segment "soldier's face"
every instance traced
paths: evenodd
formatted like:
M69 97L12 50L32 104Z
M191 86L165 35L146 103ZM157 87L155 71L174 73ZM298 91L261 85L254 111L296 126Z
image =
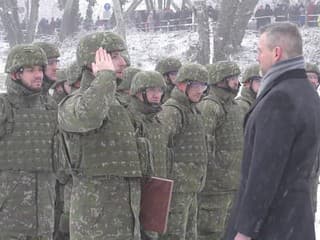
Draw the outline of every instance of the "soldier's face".
M125 60L121 55L119 51L115 51L110 53L115 70L116 74L116 75L118 78L122 78L123 76L123 72L124 70L127 66L127 64Z
M238 76L234 76L230 77L226 79L228 87L232 89L233 90L237 91L239 87L239 83Z
M312 72L307 72L307 76L310 83L313 85L316 90L319 84L318 75L316 73Z
M45 74L50 80L55 81L57 80L57 73L59 60L56 58L51 58L49 59L48 60L48 64L45 69Z
M149 103L161 104L159 103L161 103L161 99L163 94L164 93L162 88L156 87L154 88L147 88L146 91L146 96Z
M203 95L207 88L207 85L201 82L194 82L189 85L189 88L186 89L187 93L187 97L188 96L190 101L196 103L200 101Z
M172 71L174 72L169 72L168 75L168 77L172 84L174 84L175 81L177 76L177 71Z
M251 86L251 87L253 91L253 92L258 93L261 81L262 80L253 80Z
M21 81L22 85L23 85L29 89L32 90L36 91L40 91L42 86L43 80L43 67L41 66L35 66L31 67L25 67L22 72L18 72L17 75L16 79L22 80Z

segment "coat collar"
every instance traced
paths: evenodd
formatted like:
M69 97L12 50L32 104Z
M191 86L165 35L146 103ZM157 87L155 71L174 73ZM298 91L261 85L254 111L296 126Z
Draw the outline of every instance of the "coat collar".
M280 76L274 81L270 82L263 90L257 98L255 102L254 102L245 116L244 123L244 128L251 113L254 109L259 103L270 91L273 88L278 84L283 81L289 80L292 79L304 78L305 79L307 78L306 73L304 69L296 69L294 70L293 70L286 72Z

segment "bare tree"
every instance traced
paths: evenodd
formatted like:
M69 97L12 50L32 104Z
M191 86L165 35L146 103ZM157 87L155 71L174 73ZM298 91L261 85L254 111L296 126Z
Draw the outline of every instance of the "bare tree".
M243 37L244 37L246 28L251 17L253 16L254 10L258 2L258 0L242 0L238 7L238 8L235 15L235 19L232 26L231 31L231 43L233 47L233 49L237 49L241 44Z
M208 15L206 9L206 2L207 1L204 0L200 1L195 1L194 3L194 7L195 17L197 25L197 29L199 36L199 49L197 59L198 63L203 64L209 64L210 50L209 27L208 19Z
M0 15L5 31L6 31L8 40L11 47L17 44L23 43L24 42L22 29L21 28L19 20L19 16L17 10L18 9L17 0L1 0L0 3Z
M239 5L239 0L222 0L220 4L220 8L216 32L214 38L214 57L213 61L224 60L227 58L226 53L228 53L230 50L231 31L233 24L235 20L236 11Z
M26 42L30 43L33 42L35 35L38 20L39 6L39 1L41 0L31 0L30 15L29 19L28 24L26 35Z
M60 32L59 37L60 37L60 41L62 41L67 37L78 31L80 23L79 3L79 0L67 0L64 6L64 11L62 19Z
M120 0L113 0L113 5L116 22L116 30L115 30L125 41L126 39L126 24L123 15L122 4Z

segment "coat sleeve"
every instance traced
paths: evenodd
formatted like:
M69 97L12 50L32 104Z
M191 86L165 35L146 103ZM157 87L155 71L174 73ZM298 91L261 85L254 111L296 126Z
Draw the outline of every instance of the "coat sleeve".
M252 149L252 159L242 159L248 166L243 165L242 168L247 168L248 176L243 177L241 184L245 186L241 193L241 197L236 220L236 231L244 234L253 238L257 237L262 224L265 220L273 200L276 194L287 163L289 159L292 146L295 139L297 130L295 124L298 117L293 101L285 92L278 92L271 93L264 101L259 109L254 115L249 129L245 129L253 134L248 134L250 139L245 138L245 149L249 144Z
M75 94L68 97L62 102L60 103L58 113L58 119L60 127L65 131L83 133L98 128L102 125L104 119L107 117L110 105L114 99L115 92L116 86L116 76L114 72L107 70L98 72L96 77L87 90Z
M182 118L181 114L177 108L170 106L163 106L163 110L158 115L161 121L165 127L166 128L169 139L171 139L174 135L178 134L182 127Z
M1 97L0 100L0 138L5 135L6 131L6 125L5 123L7 118L5 108L6 110L5 105L5 103L3 99Z

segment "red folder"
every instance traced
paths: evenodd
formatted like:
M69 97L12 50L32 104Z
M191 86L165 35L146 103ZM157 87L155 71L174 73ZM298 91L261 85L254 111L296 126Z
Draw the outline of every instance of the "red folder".
M141 205L140 216L140 222L142 226L144 231L151 231L161 233L165 233L167 228L168 217L169 213L173 187L173 180L163 178L155 177L151 177L145 181L142 185Z

